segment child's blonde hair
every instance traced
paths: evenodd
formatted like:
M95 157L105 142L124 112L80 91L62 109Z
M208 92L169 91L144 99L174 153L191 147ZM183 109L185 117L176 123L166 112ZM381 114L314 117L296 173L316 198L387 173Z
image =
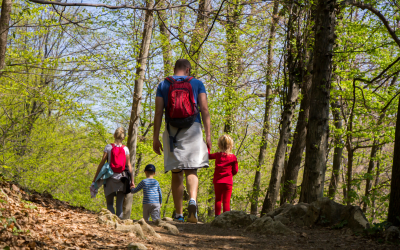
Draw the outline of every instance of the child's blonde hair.
M234 143L232 138L228 135L222 135L218 140L218 146L221 151L227 153L231 153L231 152L233 148L233 143Z
M125 129L122 127L120 127L116 129L114 133L114 137L115 139L124 140L125 136Z

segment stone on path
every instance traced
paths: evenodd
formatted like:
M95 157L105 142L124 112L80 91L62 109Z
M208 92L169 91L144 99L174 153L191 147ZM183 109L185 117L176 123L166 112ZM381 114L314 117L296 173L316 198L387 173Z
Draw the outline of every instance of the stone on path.
M120 231L124 233L135 233L136 236L142 239L145 239L145 236L141 227L139 224L128 225L120 224L117 223L115 229L115 230Z
M266 215L260 218L259 218L246 228L246 231L255 232L259 234L268 235L293 235L297 234L295 232L291 230L280 221L272 219L270 216Z
M151 226L147 224L145 220L143 218L138 221L138 222L140 225L142 229L142 231L149 235L157 238L161 238L161 236L157 233L155 231Z
M165 229L170 233L174 235L178 235L179 233L179 231L177 227L176 226L166 222L160 219L158 219L155 221L155 225L158 226L159 226Z
M218 216L212 221L211 225L216 227L228 229L235 228L244 228L248 226L254 222L258 217L254 215L247 214L246 212L240 211L229 211L223 213Z
M173 221L173 218L167 217L165 217L161 219L164 221Z
M129 244L127 248L129 250L147 250L147 247L144 245L140 243L137 243L133 242Z
M386 229L384 233L385 241L396 243L400 240L400 232L399 228L394 226L391 226L387 229Z

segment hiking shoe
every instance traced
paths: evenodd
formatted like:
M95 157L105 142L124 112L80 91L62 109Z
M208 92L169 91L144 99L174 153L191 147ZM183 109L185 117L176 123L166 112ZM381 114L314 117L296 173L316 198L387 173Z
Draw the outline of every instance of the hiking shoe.
M196 202L194 200L190 200L189 202L188 209L188 215L189 213L187 221L192 223L196 223L198 222L197 213L197 209Z
M173 220L176 222L185 222L184 219L184 217L183 216L179 216Z

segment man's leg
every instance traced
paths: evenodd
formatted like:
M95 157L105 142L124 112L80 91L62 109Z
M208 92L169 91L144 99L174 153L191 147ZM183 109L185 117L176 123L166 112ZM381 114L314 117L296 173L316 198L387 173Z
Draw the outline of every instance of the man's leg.
M123 220L128 219L130 219L132 207L133 199L133 193L128 193L127 195L126 193L123 203L123 213L122 218Z
M187 188L189 195L190 201L189 199L188 213L189 213L187 221L189 222L196 223L198 222L197 215L197 209L196 198L197 200L198 183L197 170L185 170Z
M183 214L183 204L182 206L183 198L183 194L184 190L183 183L183 171L177 172L179 171L172 171L172 175L171 188L174 202L176 213L177 214Z
M189 196L189 199L193 199L192 198L196 201L197 200L198 184L197 170L185 170L186 179L186 183Z

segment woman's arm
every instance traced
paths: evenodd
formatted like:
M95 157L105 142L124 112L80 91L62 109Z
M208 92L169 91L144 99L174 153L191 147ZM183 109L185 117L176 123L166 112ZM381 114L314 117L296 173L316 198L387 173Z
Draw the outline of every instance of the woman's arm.
M101 170L101 169L105 163L106 160L108 155L107 152L104 152L102 159L99 165L98 166L96 173L94 177L93 182L95 182L95 181L97 177L97 176Z
M130 164L130 159L129 155L130 154L126 155L126 160L128 167L129 171L131 174L131 183L130 188L134 188L135 187L134 180L134 175L131 163Z

